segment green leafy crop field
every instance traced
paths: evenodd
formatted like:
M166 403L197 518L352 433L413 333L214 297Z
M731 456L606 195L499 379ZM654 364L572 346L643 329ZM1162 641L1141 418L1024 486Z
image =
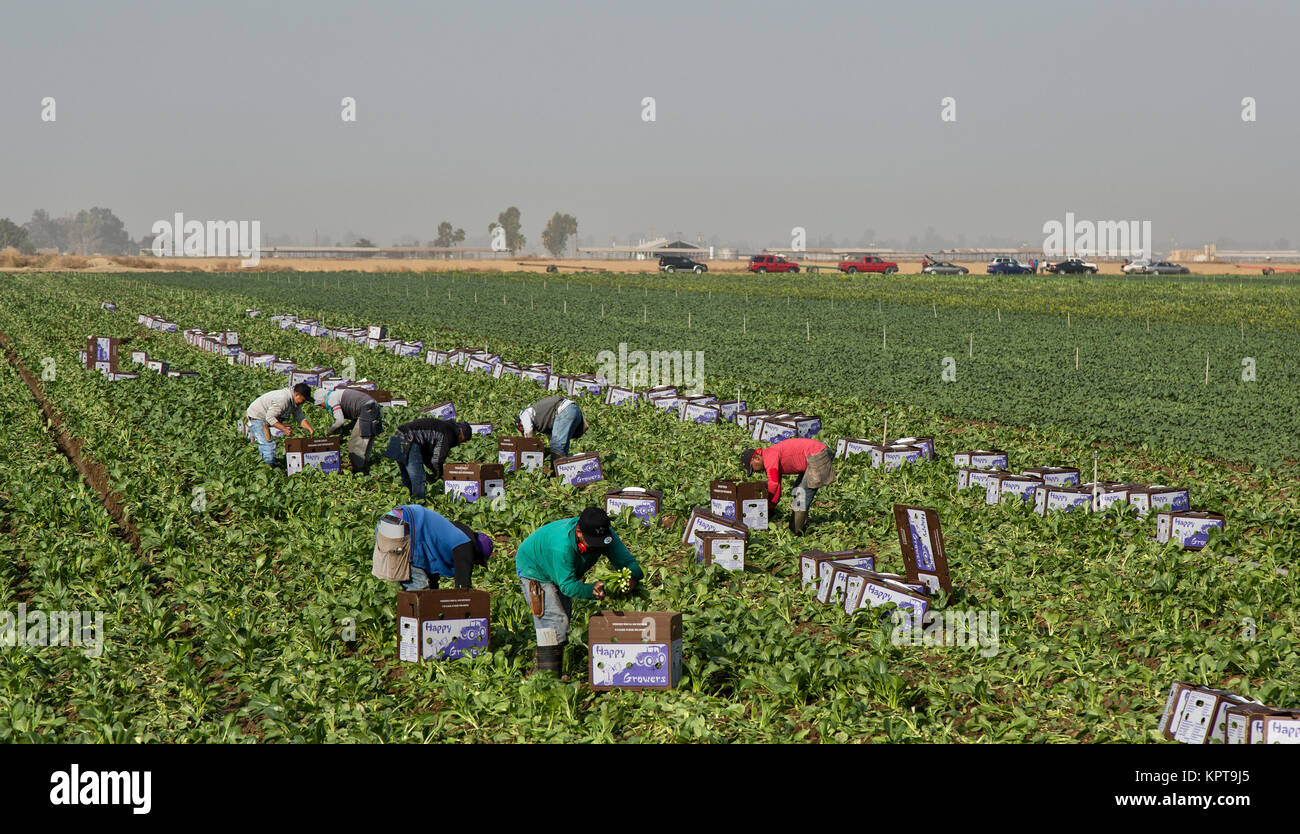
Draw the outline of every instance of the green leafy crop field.
M1279 706L1300 706L1295 555L1300 527L1296 444L1298 289L1284 281L920 278L862 281L691 276L551 279L519 275L28 275L0 277L0 326L9 359L0 370L5 465L0 468L0 609L96 610L105 614L103 653L72 647L0 647L0 740L173 741L1150 741L1171 681L1219 685ZM506 426L541 390L527 379L495 379L279 328L265 317L279 312L316 316L336 326L386 323L393 335L443 347L487 347L514 361L553 361L564 372L595 371L602 349L703 351L705 390L822 416L821 438L878 436L886 412L891 435L934 435L938 460L884 473L859 458L837 463L839 481L819 492L806 537L789 534L785 499L770 530L752 535L743 574L698 567L680 541L683 517L708 502L709 480L737 475L736 452L751 443L734 424L688 425L655 410L582 401L593 428L574 448L600 452L607 481L574 489L537 474L511 474L504 506L452 504L433 487L429 506L497 537L499 558L474 583L492 593L492 651L478 658L414 665L397 661L394 586L369 575L374 524L387 509L409 501L393 462L380 458L369 476L293 476L269 470L233 425L250 401L285 378L236 364L136 323L138 313L160 314L186 327L238 330L243 347L333 367L346 360L412 405L385 415L385 436L423 405L451 399L462 418ZM570 681L530 675L534 634L510 556L536 526L596 502L609 485L663 489L665 527L617 526L646 571L644 607L684 613L684 680L673 692L593 692L585 686L586 617L602 606L578 601L569 648ZM801 592L796 558L804 549L874 548L883 570L903 569L890 508L897 502L933 506L942 518L955 590L945 608L997 615L996 647L899 645L884 608L848 615ZM1037 515L956 490L952 451L985 446L1008 450L1013 467L1074 465L1090 474L1095 450L1104 480L1171 483L1190 489L1193 508L1224 513L1228 528L1200 553L1153 542L1153 522L1126 513ZM87 335L118 337L199 377L110 381L77 365ZM451 460L494 460L494 436L457 446ZM945 356L955 360L955 382L942 381ZM1254 359L1255 381L1243 379L1243 358ZM28 368L36 396L12 369ZM55 440L90 474L75 471Z

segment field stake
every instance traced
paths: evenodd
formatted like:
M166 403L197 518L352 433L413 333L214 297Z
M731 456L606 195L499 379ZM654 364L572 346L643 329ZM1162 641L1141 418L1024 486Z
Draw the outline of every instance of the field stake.
M1209 361L1209 355L1208 352L1206 356L1205 379L1204 384L1208 385Z
M973 358L973 333L971 333L970 338L968 352L968 358Z
M605 316L605 306L606 305L602 304L601 309L601 318L603 319Z
M747 313L744 313L742 317L742 334L747 333Z
M810 321L806 321L806 341L810 341Z
M692 325L692 316L691 311L688 310L688 329L691 329Z
M998 322L1001 323L1001 320L1000 305L997 310Z
M882 446L887 444L887 433L888 417L887 412L884 416L884 422L882 430Z
M937 308L936 304L933 300L932 303L932 307L933 317L937 319Z
M882 325L882 350L885 350L887 346L887 327Z
M643 305L643 322L648 322L648 313L646 305Z
M1071 320L1070 313L1071 312L1067 311L1067 328L1071 328Z
M566 298L563 302L563 312L566 316L567 314L567 300Z
M1079 348L1076 344L1076 357L1075 366L1076 372L1079 368Z
M1146 326L1147 332L1150 332L1150 318L1149 313L1146 318Z

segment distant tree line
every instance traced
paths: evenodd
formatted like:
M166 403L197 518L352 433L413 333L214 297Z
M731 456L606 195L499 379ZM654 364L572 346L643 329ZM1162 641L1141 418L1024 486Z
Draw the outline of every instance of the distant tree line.
M24 254L32 254L39 249L54 249L61 253L118 255L135 253L141 246L141 242L134 241L127 232L123 223L112 211L106 208L97 207L53 219L45 209L36 209L28 222L20 226L5 218L0 220L0 250L11 246Z

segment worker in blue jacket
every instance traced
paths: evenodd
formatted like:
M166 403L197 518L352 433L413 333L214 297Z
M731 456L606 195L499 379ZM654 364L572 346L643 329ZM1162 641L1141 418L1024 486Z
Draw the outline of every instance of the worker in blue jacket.
M411 504L395 508L384 516L377 527L375 553L377 564L382 554L409 550L409 580L396 579L404 590L410 591L437 588L441 577L452 577L456 588L466 589L471 587L471 573L475 564L486 569L493 550L493 539L486 533L473 531L462 523L449 520L435 511L419 505Z

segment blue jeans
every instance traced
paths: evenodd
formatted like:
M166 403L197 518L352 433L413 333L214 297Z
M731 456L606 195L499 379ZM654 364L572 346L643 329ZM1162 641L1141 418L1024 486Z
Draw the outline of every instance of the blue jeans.
M566 642L568 638L570 620L573 602L572 598L564 595L554 583L540 582L544 595L544 613L542 617L533 616L536 631L547 628L555 630L557 644ZM525 605L528 606L530 579L521 578L520 583L525 599Z
M551 433L551 450L555 456L568 456L570 440L574 431L582 424L584 418L579 407L575 404L556 414Z
M792 510L805 512L808 511L815 498L817 489L804 486L803 484L806 473L800 475L794 484L791 490L792 506Z
M416 591L434 588L435 590L439 585L440 575L431 575L421 568L412 565L411 570L410 579L400 584L403 590L410 591Z
M415 500L423 500L426 496L426 475L421 448L415 444L411 444L405 464L400 467L403 485L410 491L411 497Z
M270 428L265 420L249 420L249 431L251 439L256 442L262 459L266 464L274 466L276 457L276 446L273 440L266 439Z

